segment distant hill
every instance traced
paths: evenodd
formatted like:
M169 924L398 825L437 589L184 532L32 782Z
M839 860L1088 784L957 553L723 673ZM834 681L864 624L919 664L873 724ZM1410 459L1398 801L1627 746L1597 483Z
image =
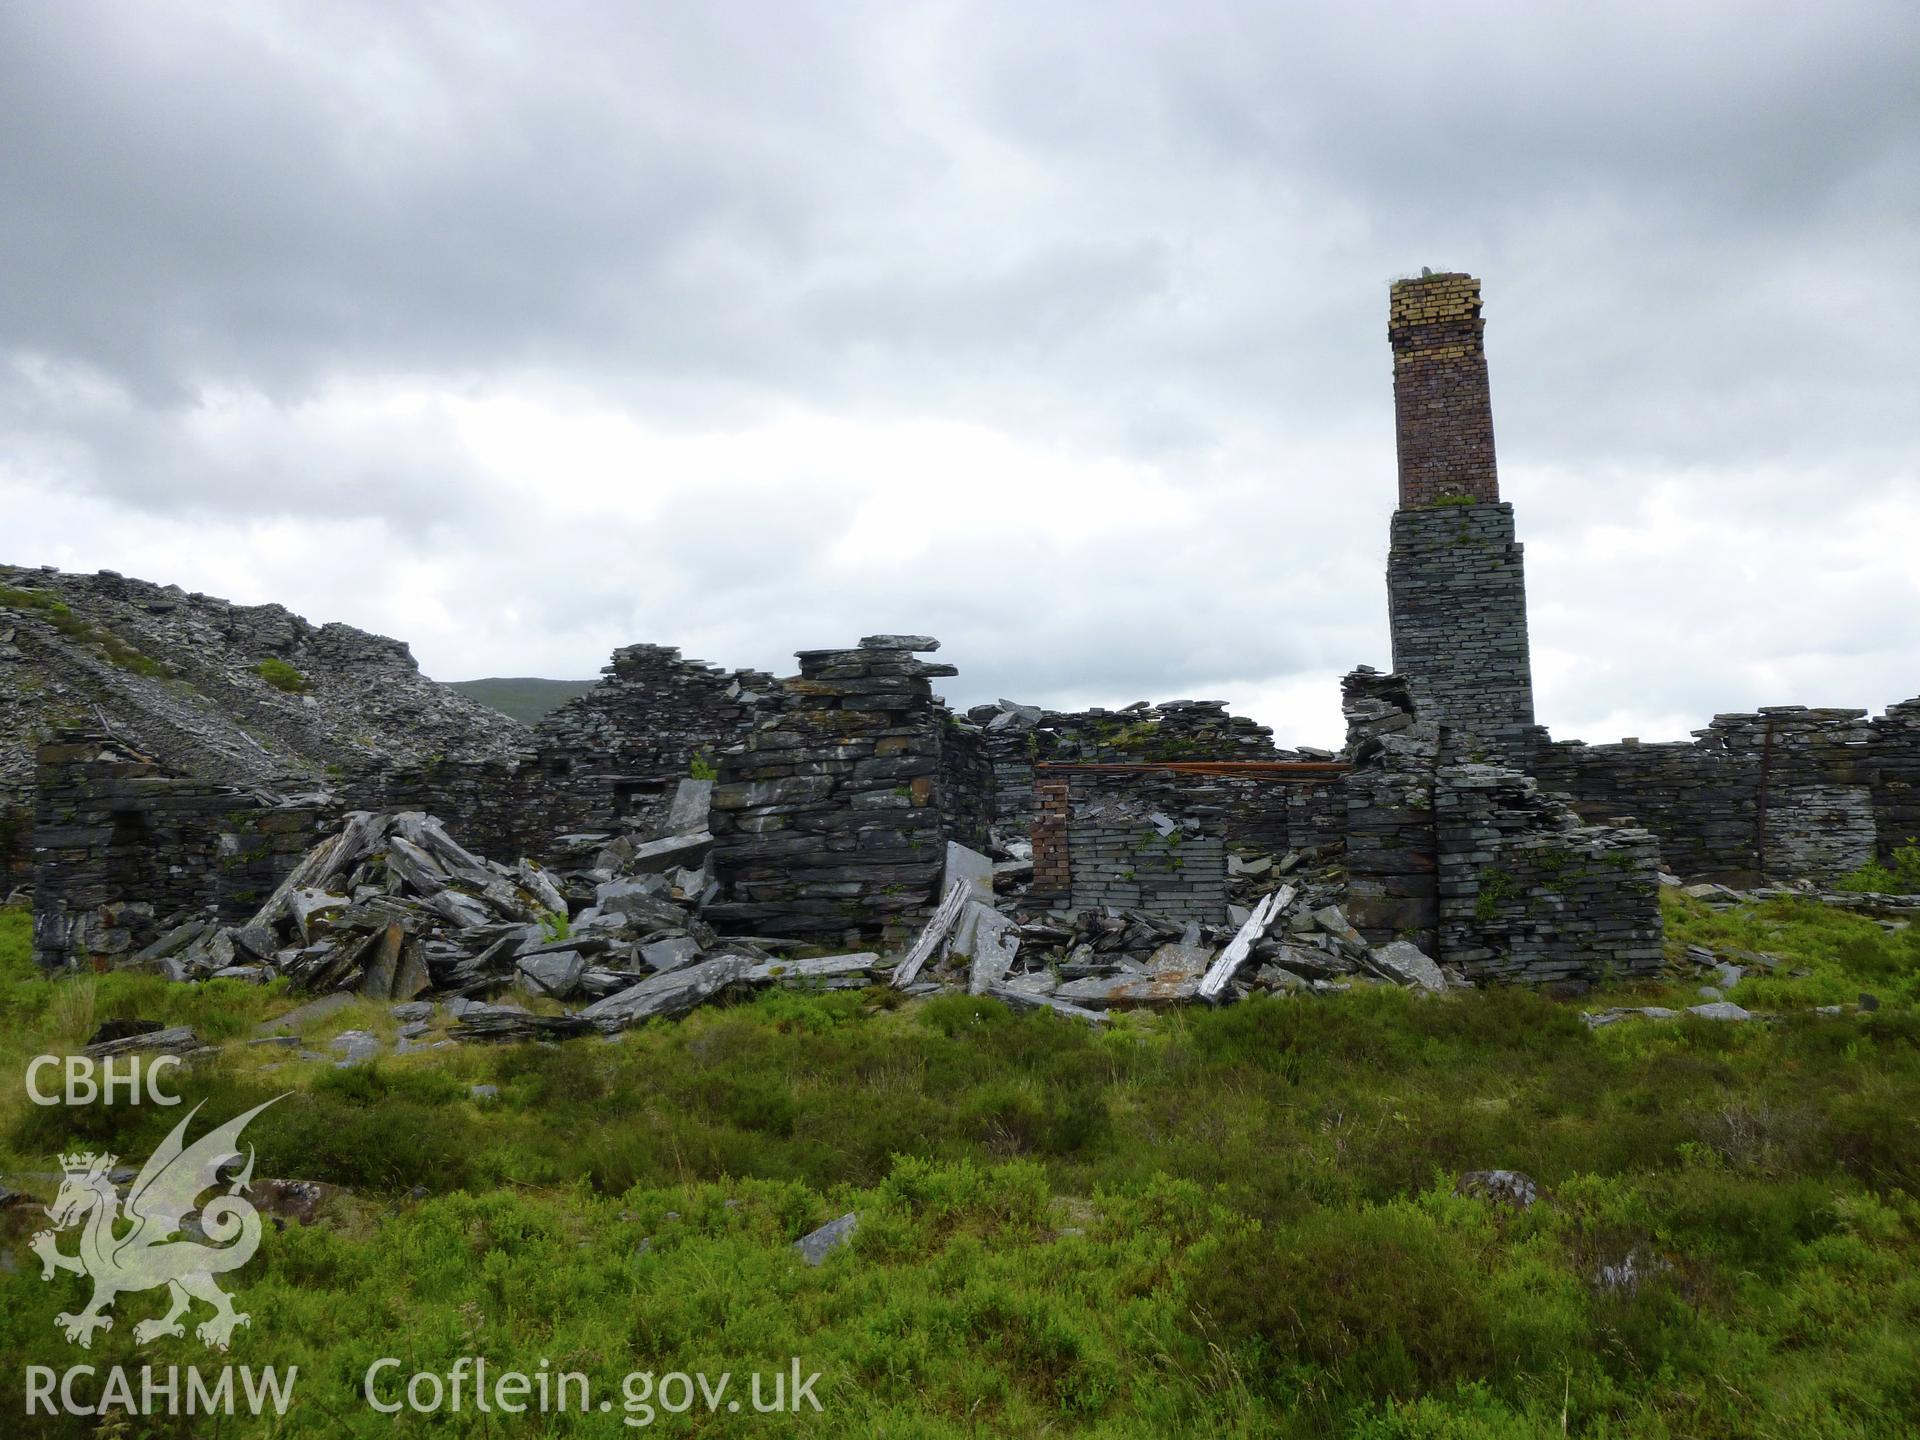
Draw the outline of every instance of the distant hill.
M495 677L463 681L447 682L450 688L528 725L533 725L568 701L585 693L599 682L592 680L560 680L526 677L503 678Z

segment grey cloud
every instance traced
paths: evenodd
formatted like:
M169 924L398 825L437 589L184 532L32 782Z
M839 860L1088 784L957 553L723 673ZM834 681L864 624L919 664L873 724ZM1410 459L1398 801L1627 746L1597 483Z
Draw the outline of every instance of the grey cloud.
M1393 491L1385 282L1424 263L1483 273L1502 468L1530 551L1539 654L1581 656L1567 679L1542 679L1543 715L1562 730L1628 710L1657 722L1771 698L1765 684L1912 688L1914 590L1882 556L1858 589L1823 584L1802 607L1775 574L1639 551L1602 565L1582 552L1605 527L1654 524L1674 486L1775 573L1843 570L1854 516L1920 516L1912 377L1920 371L1920 184L1919 14L1909 5L1361 8L1139 3L1092 6L715 5L680 11L610 5L11 6L0 24L0 480L131 516L258 524L361 519L454 577L445 603L468 629L415 644L430 669L593 672L611 645L644 638L785 672L791 650L885 628L932 630L965 666L953 698L1147 697L1387 663L1381 568ZM567 523L487 469L444 415L315 420L339 390L562 394L678 437L752 429L779 413L970 422L1047 453L1152 466L1193 515L1080 548L1012 509L999 535L917 565L829 563L860 513L830 454L777 457L781 487L666 476L636 481L633 511ZM340 578L304 603L415 638L404 600ZM209 428L209 406L241 404L247 425Z

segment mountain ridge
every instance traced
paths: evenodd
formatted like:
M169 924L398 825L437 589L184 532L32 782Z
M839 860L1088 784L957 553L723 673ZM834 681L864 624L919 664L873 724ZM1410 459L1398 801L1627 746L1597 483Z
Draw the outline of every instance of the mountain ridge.
M284 791L389 765L424 762L434 757L477 759L510 754L527 741L525 727L506 714L421 674L407 643L336 622L316 626L278 604L251 606L105 571L90 574L0 564L0 809L31 809L36 742L56 727L98 728L180 773Z

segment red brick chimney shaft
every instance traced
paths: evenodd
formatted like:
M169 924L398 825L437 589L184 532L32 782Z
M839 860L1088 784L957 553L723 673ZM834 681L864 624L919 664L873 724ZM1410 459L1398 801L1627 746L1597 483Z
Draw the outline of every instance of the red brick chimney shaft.
M1460 273L1444 273L1395 282L1391 289L1389 337L1393 349L1400 508L1421 508L1448 501L1495 502L1499 498L1479 279Z

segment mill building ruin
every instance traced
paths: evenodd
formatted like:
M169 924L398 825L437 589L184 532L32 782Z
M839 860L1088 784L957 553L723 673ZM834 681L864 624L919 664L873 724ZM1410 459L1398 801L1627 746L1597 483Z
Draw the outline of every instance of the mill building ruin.
M46 710L26 769L3 778L17 812L14 868L32 875L37 953L47 966L105 964L151 945L170 916L247 916L343 812L430 811L477 852L552 860L623 834L657 833L684 779L710 778L710 858L698 881L701 915L720 932L836 944L901 942L941 900L950 844L1007 858L1020 871L1023 914L1140 913L1178 924L1226 925L1249 866L1309 867L1336 877L1350 919L1367 941L1408 940L1468 982L1570 983L1651 973L1661 965L1660 875L1748 884L1784 877L1832 880L1920 835L1920 698L1868 712L1783 706L1713 717L1688 743L1591 745L1553 738L1534 718L1523 556L1514 507L1499 494L1480 281L1450 272L1395 282L1388 298L1399 476L1385 568L1392 668L1357 667L1342 684L1347 733L1325 749L1280 749L1267 729L1207 699L1068 713L1006 701L955 714L934 689L955 672L930 636L875 634L843 649L801 651L791 677L709 665L653 643L616 650L597 685L530 728L479 721L421 689L403 726L439 737L431 754L348 747L321 772L276 773L273 762L139 699L142 676L102 675L130 699L111 724ZM98 660L59 612L112 604L132 635L208 632L267 660L339 652L338 676L378 676L411 657L393 642L112 576L8 570L0 630L0 681L35 666Z

